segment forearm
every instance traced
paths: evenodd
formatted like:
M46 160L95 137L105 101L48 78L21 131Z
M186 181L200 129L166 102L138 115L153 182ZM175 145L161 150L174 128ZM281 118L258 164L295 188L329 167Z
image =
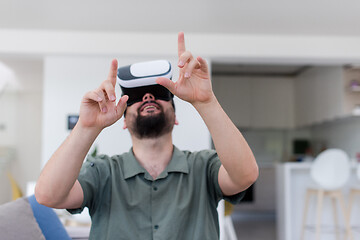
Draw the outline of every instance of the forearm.
M243 136L225 112L217 100L215 96L209 102L194 104L194 106L202 117L210 132L217 152L221 162L232 181L237 185L245 186L255 181L258 175L258 166L251 150Z
M77 178L81 168L84 159L90 148L100 131L95 129L83 128L78 123L67 138L51 157L43 169L37 182L35 193L38 199L51 205L55 205L62 201L67 197Z

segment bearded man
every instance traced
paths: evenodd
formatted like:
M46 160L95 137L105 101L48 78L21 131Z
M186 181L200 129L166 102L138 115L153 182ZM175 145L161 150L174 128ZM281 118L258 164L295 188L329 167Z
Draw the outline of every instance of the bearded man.
M46 164L38 180L35 191L36 200L43 205L55 208L65 208L72 213L81 212L84 207L88 207L92 221L90 239L124 239L128 240L169 239L190 240L219 239L217 204L223 198L235 204L240 201L246 189L254 183L258 176L258 167L251 150L242 135L224 111L213 93L208 65L202 57L195 58L185 47L184 34L178 33L178 50L180 75L176 83L165 77L157 78L156 83L168 91L170 97L160 98L150 90L137 100L127 103L133 96L124 94L116 104L115 89L118 65L116 60L112 61L108 78L96 89L85 94L81 103L79 119L71 133ZM177 123L172 95L192 104L207 125L214 143L215 150L205 150L196 152L182 151L172 144L172 128ZM102 155L95 157L90 156L83 162L93 142L103 129L113 124L125 114L124 128L129 130L133 146L129 152L113 156Z

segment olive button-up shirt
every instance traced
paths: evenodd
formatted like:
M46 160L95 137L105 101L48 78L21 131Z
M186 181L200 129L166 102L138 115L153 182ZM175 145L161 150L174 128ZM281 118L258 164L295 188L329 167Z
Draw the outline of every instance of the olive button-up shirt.
M239 202L243 196L243 192L231 197L223 197L218 181L218 174L221 163L215 151L209 150L195 152L181 151L174 147L173 156L165 170L155 179L141 166L134 156L132 149L127 153L111 157L103 155L94 158L89 156L82 168L78 179L83 189L84 195L84 201L80 209L68 210L72 213L81 212L84 207L88 207L92 220L90 239L162 240L177 239L182 240L209 239L219 239L219 227L217 209L218 201L224 198L234 203Z

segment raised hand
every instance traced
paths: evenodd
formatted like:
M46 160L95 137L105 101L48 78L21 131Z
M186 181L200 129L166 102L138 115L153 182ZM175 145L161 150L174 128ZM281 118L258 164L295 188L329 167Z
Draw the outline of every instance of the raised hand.
M184 33L180 32L178 35L178 58L179 56L178 66L180 69L180 74L178 79L175 83L166 78L158 78L157 83L164 86L171 92L178 97L193 104L200 103L205 103L209 102L213 99L214 95L212 89L209 71L208 66L205 60L200 57L194 58L191 52L187 51L185 47Z
M101 85L96 89L85 94L82 100L80 109L79 122L83 127L95 128L96 129L101 130L106 127L111 125L120 119L124 112L128 98L126 95L122 97L116 105L115 87L116 83L118 62L115 58L111 63L109 74L107 79L101 83Z

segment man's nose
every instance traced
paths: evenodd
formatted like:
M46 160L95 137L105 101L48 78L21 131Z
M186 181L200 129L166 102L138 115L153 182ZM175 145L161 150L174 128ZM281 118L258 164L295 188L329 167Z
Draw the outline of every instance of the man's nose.
M146 93L143 97L143 99L142 100L146 102L147 101L154 101L155 99L154 95L150 93Z

